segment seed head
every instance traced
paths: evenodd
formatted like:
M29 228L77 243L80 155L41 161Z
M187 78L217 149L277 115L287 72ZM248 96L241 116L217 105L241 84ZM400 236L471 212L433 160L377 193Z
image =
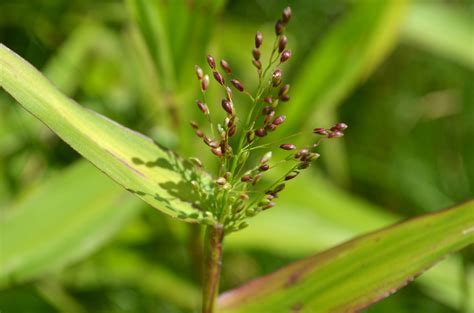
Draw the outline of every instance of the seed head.
M234 115L234 109L232 104L229 100L225 99L223 99L221 103L223 109L230 115Z
M253 178L249 175L245 175L241 177L241 181L244 182L248 182L252 180Z
M261 32L257 32L255 36L255 47L258 48L262 45L263 40L263 36Z
M219 157L223 156L223 153L220 147L216 147L218 148L212 148L211 151L213 154Z
M284 50L287 44L288 40L286 36L284 35L282 35L279 40L278 49L279 53L282 53Z
M286 102L290 100L290 96L287 94L283 95L280 97L280 99L281 101Z
M281 82L282 78L282 74L283 74L281 69L277 69L273 72L272 79L272 83L274 87L278 86Z
M210 114L209 113L209 110L207 106L200 100L196 100L196 103L198 107L201 111L202 112L206 115Z
M260 171L266 171L270 168L268 164L262 164L259 168Z
M314 128L313 131L313 133L326 136L330 133L324 128Z
M252 51L253 58L256 60L260 60L261 53L259 49L255 48Z
M228 136L231 137L235 135L236 131L236 126L235 124L231 126L228 131Z
M259 137L263 137L267 135L267 133L265 129L264 128L260 128L255 131L255 135Z
M197 123L195 121L191 121L190 124L192 128L196 130L200 128L199 127Z
M307 162L302 162L304 163L300 163L297 167L297 169L304 169L308 168L310 164Z
M273 118L275 114L275 110L274 112L273 110L269 112L265 117L264 121L264 125L266 125L270 123L270 122Z
M271 104L273 102L273 98L270 96L266 97L262 100L266 103Z
M283 183L281 184L280 184L274 188L272 192L274 193L278 193L282 191L285 187L285 184Z
M227 61L223 60L221 60L220 63L221 67L223 68L226 73L230 74L232 71L232 70Z
M219 84L224 85L225 82L223 76L219 72L215 71L214 70L213 75L215 79Z
M268 131L272 132L273 131L277 128L277 125L276 125L272 123L273 124L270 124L266 125L265 129Z
M266 106L262 109L262 113L266 115L275 110L274 109L272 106Z
M203 78L203 74L204 76L203 70L197 65L195 65L195 70L198 80L202 80Z
M272 152L270 151L266 153L265 153L263 157L261 158L260 163L263 164L267 163L271 158L272 156Z
M277 36L281 35L283 33L284 29L284 25L283 21L279 19L276 23L275 26L275 32Z
M344 131L344 130L348 128L348 125L344 123L340 122L333 126L334 130ZM332 128L331 130L333 130Z
M290 86L289 84L286 84L282 86L279 91L279 97L281 98L282 96L287 94L289 90Z
M245 91L244 90L244 87L241 82L235 79L232 79L231 82L234 87L241 92Z
M203 78L201 82L201 88L203 92L207 91L209 84L209 76L206 74Z
M285 177L285 181L288 181L294 178L298 175L298 172L294 172L296 173L292 173L288 175Z
M266 210L271 208L275 206L276 205L275 202L269 202L269 203L264 206L263 206L262 210Z
M285 115L281 115L279 116L274 120L272 124L276 125L280 125L281 124L286 120L286 116Z
M283 10L282 15L282 20L285 25L290 21L292 15L292 11L290 7L287 7Z
M334 131L330 133L327 137L330 139L335 138L339 138L345 135L344 134L344 133L340 131Z
M281 56L280 61L282 63L286 62L291 56L291 50L287 50L283 52Z
M219 177L216 181L217 184L222 186L226 184L227 182L227 180L223 177Z
M201 130L197 129L199 130L196 130L196 135L201 138L205 135L204 134Z
M280 145L280 148L284 150L292 150L296 149L296 146L293 144L284 144Z
M252 60L252 64L258 69L260 70L262 67L262 65L260 61L258 60L254 60L256 59Z
M207 56L207 61L209 65L212 70L215 70L216 66L216 64L214 58L210 55Z

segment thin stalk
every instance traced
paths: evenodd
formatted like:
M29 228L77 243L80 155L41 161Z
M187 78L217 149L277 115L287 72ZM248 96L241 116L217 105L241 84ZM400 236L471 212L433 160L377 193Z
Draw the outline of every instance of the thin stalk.
M202 313L214 313L215 311L216 301L218 293L222 262L222 253L223 251L222 246L224 235L224 227L220 224L209 226L206 229L204 248L204 268L202 302Z

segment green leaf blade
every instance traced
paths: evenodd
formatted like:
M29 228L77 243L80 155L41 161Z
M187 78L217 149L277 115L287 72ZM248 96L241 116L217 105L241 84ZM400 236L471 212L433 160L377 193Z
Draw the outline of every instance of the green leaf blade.
M0 85L8 92L28 111L44 123L68 144L90 161L99 169L128 190L136 194L149 204L167 214L191 222L204 219L209 223L214 223L213 217L204 217L201 211L195 208L196 198L191 187L191 180L205 180L204 174L191 170L190 165L182 162L177 156L159 147L149 138L84 108L65 96L52 85L43 75L27 62L3 45L0 45ZM197 217L189 218L190 213Z
M108 239L120 229L125 222L137 214L143 206L138 198L130 196L118 186L110 182L108 178L100 173L86 161L80 161L45 183L17 203L6 209L6 214L0 218L1 242L0 265L0 288L13 283L23 282L43 275L63 267L88 255L104 244Z
M413 219L352 240L334 248L292 264L272 274L254 281L244 286L224 294L220 299L221 312L229 313L248 312L301 312L350 312L357 311L388 296L411 281L447 254L462 249L474 242L474 200L457 207Z

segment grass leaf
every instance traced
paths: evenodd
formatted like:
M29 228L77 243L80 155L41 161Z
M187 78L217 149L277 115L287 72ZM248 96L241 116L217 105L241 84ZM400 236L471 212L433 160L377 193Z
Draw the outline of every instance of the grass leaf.
M203 216L202 212L194 206L199 200L192 187L191 181L204 182L206 176L202 173L198 173L190 163L181 161L176 155L159 147L151 139L118 124L92 111L87 110L62 94L39 72L27 62L3 45L0 45L0 85L9 93L28 111L44 123L65 141L102 171L128 190L136 194L148 203L171 216L192 222L200 221L211 224L215 222L210 216Z
M43 184L37 189L17 203L5 210L6 214L0 218L1 242L0 265L0 287L5 287L12 283L17 283L32 279L61 268L90 254L103 244L129 219L137 214L142 206L141 201L137 198L128 196L126 192L103 175L87 162L81 161L70 167L60 175Z
M312 121L314 117L311 113L318 109L327 109L336 105L359 83L369 75L385 57L397 41L400 26L403 20L408 0L392 1L366 0L357 2L353 10L336 26L321 41L318 48L314 50L300 66L301 70L297 74L297 78L292 85L292 102L285 113L292 118L286 122L285 128L288 132L296 129L305 122Z
M461 249L474 242L474 200L455 207L412 219L352 240L321 253L294 263L274 273L226 293L220 297L220 313L284 312L351 312L358 311L390 295L411 281L447 254Z

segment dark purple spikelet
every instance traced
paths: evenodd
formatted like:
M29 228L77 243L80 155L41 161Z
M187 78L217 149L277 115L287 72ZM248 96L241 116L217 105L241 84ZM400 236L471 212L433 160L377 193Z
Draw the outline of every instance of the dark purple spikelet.
M205 135L204 134L201 130L197 129L199 130L196 130L196 135L201 138Z
M290 96L287 94L283 95L280 97L280 100L284 102L288 102L290 100Z
M265 129L268 131L272 132L273 131L277 128L277 125L276 125L272 123L273 124L270 124L266 125Z
M276 118L275 119L275 120L271 123L275 125L279 125L283 123L284 123L285 119L286 121L286 117L285 115L281 115Z
M235 79L232 79L231 82L234 87L241 92L245 91L244 90L244 87L241 82Z
M273 118L275 114L275 111L271 111L268 115L265 116L264 121L264 125L266 126L271 123L271 121Z
M236 131L236 125L234 124L229 128L228 132L228 136L231 137L235 135Z
M201 82L201 88L203 92L207 91L209 84L209 76L206 74L203 78Z
M348 128L348 125L344 123L340 122L341 123L338 123L333 127L335 131L336 130L343 131Z
M280 148L284 150L292 150L296 149L296 146L293 144L284 144L280 145Z
M286 95L288 92L290 88L290 85L288 84L284 84L286 85L283 85L280 89L278 94L280 98L284 95Z
M267 133L265 129L264 128L260 128L255 131L255 135L259 137L263 137L267 135Z
M252 55L255 60L260 60L261 53L259 49L255 48L252 51Z
M198 80L202 80L204 75L203 70L197 65L195 65L195 70Z
M270 96L268 96L263 99L263 100L265 103L272 104L273 100L274 99Z
M260 171L266 171L271 167L267 164L262 164L259 168Z
M196 103L200 111L207 115L208 113L209 115L209 110L207 106L200 100L196 100Z
M197 122L194 121L190 121L190 123L191 127L195 130L199 129L199 126L198 126Z
M276 23L275 26L275 32L277 36L281 35L283 32L285 27L283 21L279 19Z
M282 77L283 74L281 69L277 69L273 72L272 77L272 83L274 87L278 86L281 83Z
M285 184L283 183L278 185L273 189L273 193L278 193L282 191L285 187Z
M267 115L271 112L274 111L274 108L271 106L266 106L262 109L262 113L265 115Z
M313 131L313 133L326 136L330 133L324 128L314 128Z
M278 47L279 54L280 53L282 53L284 51L288 41L287 37L284 35L282 35L279 40Z
M292 11L290 7L286 7L283 11L282 14L282 20L285 25L290 21L292 15Z
M291 56L291 50L287 50L283 52L281 56L280 61L282 63L286 62Z
M290 174L285 177L285 181L288 181L294 178L298 175L297 173L294 173Z
M335 138L339 138L345 135L344 134L344 133L340 131L334 131L330 133L327 137L330 139Z
M214 70L213 75L215 79L219 84L224 85L225 82L223 76L219 72L215 71Z
M252 176L248 175L245 175L241 177L241 181L244 182L249 182L253 180Z
M229 115L233 115L234 113L234 109L232 104L229 100L225 99L223 99L221 103L222 107Z
M220 63L221 67L223 68L226 73L230 74L232 71L231 67L230 66L227 61L223 60L221 60Z
M255 36L255 47L258 48L262 45L263 41L263 36L261 32L257 32Z
M262 63L258 60L254 60L256 59L252 60L252 63L256 68L260 70L262 67Z
M212 148L211 151L213 154L219 157L223 156L223 153L220 147L216 147L218 148Z
M209 65L212 70L215 70L216 66L215 59L210 55L207 56L207 61Z

